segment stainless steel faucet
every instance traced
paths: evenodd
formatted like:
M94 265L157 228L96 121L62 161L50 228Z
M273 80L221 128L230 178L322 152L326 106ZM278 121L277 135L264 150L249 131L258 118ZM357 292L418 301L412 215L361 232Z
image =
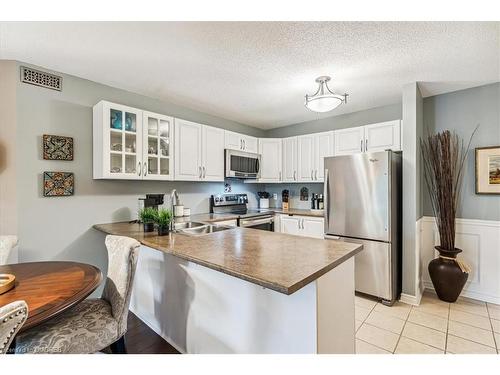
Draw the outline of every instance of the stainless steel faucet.
M179 196L175 188L171 191L170 198L170 209L172 217L172 220L170 224L170 229L173 230L174 230L174 205L175 205L177 205L179 202ZM174 204L174 198L175 200L175 204Z

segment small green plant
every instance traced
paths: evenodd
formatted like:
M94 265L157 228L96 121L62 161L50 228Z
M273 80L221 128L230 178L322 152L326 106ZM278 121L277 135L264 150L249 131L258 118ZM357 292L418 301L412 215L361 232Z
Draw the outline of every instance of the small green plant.
M142 223L147 224L156 222L155 221L155 219L157 215L157 210L151 207L147 207L142 209L139 211L139 217Z
M159 209L157 213L155 218L155 222L158 226L159 227L167 227L170 223L172 220L172 213L170 210L166 209Z

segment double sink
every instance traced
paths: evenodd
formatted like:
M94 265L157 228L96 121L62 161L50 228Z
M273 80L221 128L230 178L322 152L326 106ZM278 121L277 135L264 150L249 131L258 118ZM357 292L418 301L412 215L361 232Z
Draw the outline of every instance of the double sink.
M228 226L213 224L208 224L197 222L183 222L179 223L174 223L174 231L178 233L190 236L200 236L208 234L222 231L232 229L232 227Z

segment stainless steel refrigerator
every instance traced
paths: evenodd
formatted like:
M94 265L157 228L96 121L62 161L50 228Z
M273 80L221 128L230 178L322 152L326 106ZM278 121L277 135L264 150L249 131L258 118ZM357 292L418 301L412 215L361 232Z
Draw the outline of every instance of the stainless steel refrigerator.
M402 246L401 231L401 199L402 181L400 152L384 151L324 158L325 172L324 194L325 200L325 238L338 239L349 242L359 243L363 245L363 250L355 256L355 290L360 292L380 298L384 304L392 305L401 292L401 250Z

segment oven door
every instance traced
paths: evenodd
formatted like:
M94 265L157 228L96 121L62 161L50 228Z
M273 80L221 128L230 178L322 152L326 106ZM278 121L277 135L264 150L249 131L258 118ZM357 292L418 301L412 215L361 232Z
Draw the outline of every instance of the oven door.
M274 231L274 219L271 215L267 217L242 218L239 221L239 226L247 228L263 230L268 231Z
M260 177L260 155L251 153L242 152L231 150L226 150L225 167L226 177L240 178L251 179L256 179Z

